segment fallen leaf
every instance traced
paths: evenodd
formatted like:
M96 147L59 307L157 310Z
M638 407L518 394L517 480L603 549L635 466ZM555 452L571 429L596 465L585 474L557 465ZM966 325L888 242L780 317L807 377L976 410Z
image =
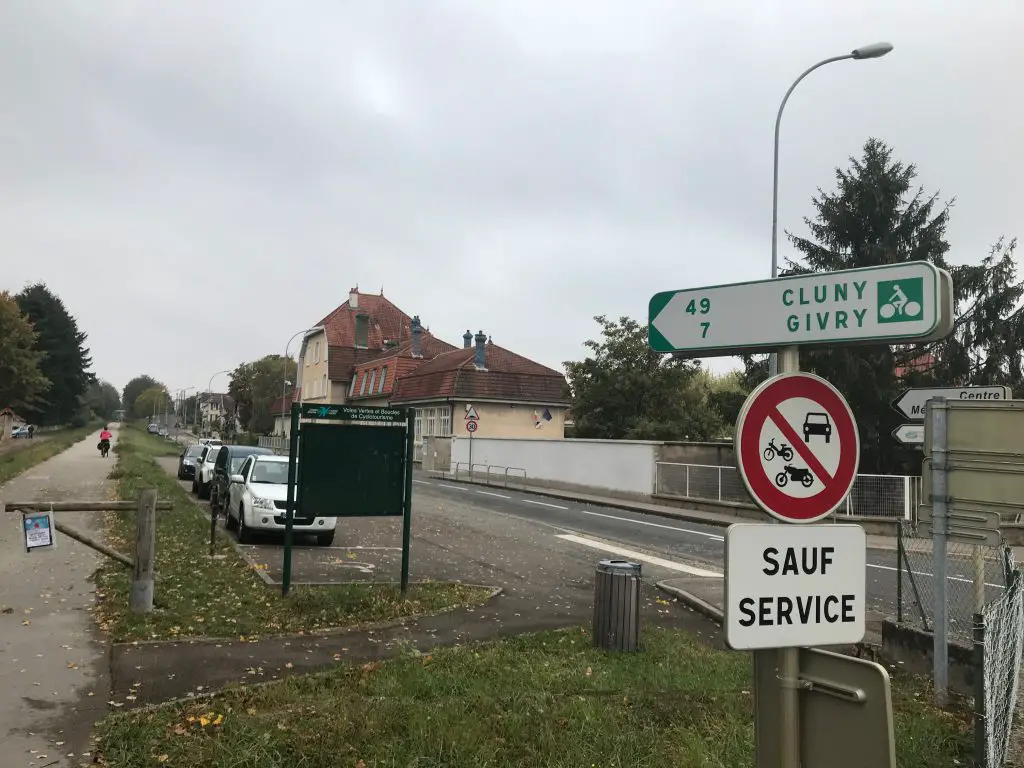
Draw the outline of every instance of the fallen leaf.
M183 735L187 733L187 728L181 724L177 724L173 730L176 735Z
M591 676L592 674L592 668L590 667L588 667L585 672L586 677L587 676Z
M285 668L291 669L294 665L292 664L294 663L288 662L285 664Z
M162 763L167 761L169 759L169 755L167 754L163 754L159 756L158 756L157 760Z

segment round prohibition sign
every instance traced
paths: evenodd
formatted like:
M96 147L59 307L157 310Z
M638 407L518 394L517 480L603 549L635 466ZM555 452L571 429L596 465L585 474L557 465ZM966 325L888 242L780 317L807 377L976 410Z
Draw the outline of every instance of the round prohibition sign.
M476 420L470 420L466 422L466 429L469 433L473 433L477 430L478 426Z
M776 376L757 387L745 401L737 420L735 446L737 465L745 485L753 500L768 513L784 522L813 523L826 517L842 504L853 486L859 464L860 448L858 431L852 410L839 391L827 381L813 374L792 373Z

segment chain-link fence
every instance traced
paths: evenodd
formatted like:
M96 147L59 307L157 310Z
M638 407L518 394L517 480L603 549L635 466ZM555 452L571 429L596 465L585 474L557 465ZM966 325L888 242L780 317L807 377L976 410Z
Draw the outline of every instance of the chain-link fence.
M1004 595L1008 576L1004 547L966 544L947 542L947 609L949 642L971 649L973 642L973 616L990 603ZM928 631L933 631L933 613L935 593L932 571L932 538L923 525L917 529L910 523L901 524L896 555L899 568L899 577L897 587L897 621Z
M979 616L976 639L981 648L983 673L983 707L975 706L984 719L976 722L978 747L984 750L983 759L977 763L985 768L1001 768L1005 765L1020 765L1022 734L1021 709L1018 705L1022 651L1024 647L1024 583L1021 572L1013 569L1012 556L1007 550L1006 559L1009 577L1007 587L999 597L985 605Z
M1010 549L1005 546L988 546L946 541L948 642L966 649L974 648L984 687L976 704L976 748L980 768L1001 768L1005 765L1024 765L1018 761L1024 758L1024 716L1018 695L1020 668L1024 643L1024 577L1015 567ZM910 524L902 524L898 541L897 621L932 633L935 594L932 564L932 540L923 527L919 530Z
M656 493L660 495L715 501L751 503L750 497L735 466L702 465L668 462L656 462ZM862 515L894 520L912 520L920 500L921 478L914 476L861 474L857 476L850 494L836 512L837 515Z

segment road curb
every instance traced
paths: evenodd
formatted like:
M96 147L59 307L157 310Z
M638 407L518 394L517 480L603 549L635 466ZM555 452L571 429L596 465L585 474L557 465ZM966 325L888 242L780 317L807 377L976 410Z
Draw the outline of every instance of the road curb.
M678 588L663 582L657 582L655 586L662 591L673 596L680 602L692 610L705 616L722 625L724 618L724 612L720 609L690 592Z

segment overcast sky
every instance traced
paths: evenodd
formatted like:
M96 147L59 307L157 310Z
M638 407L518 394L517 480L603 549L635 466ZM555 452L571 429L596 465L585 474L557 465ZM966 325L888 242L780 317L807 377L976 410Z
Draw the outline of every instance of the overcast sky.
M772 134L777 105L792 80L811 63L877 40L891 41L896 50L881 60L835 63L809 76L793 95L783 119L779 226L800 229L816 187L832 188L833 170L874 135L894 144L898 158L916 163L925 189L957 197L950 233L953 261L977 261L1000 234L1022 234L1022 105L1024 4L1019 0L749 1L607 0L381 0L150 2L135 0L4 0L0 5L0 231L3 235L3 287L13 291L42 280L61 296L88 335L97 373L120 388L134 375L148 372L171 387L206 387L212 373L284 348L287 339L343 302L350 286L384 294L454 344L468 327L492 335L495 342L550 365L581 357L596 314L645 316L653 292L769 276Z

